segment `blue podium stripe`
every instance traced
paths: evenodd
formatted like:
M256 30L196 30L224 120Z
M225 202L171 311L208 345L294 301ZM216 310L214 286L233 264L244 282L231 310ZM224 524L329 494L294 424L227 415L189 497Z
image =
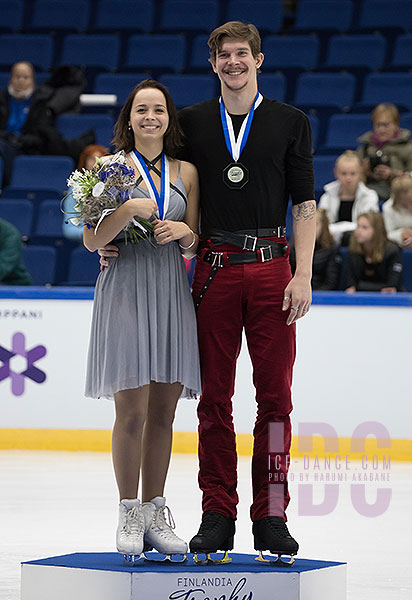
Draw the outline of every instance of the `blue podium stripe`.
M303 559L296 558L293 567L278 567L256 561L256 555L229 553L232 558L232 563L217 566L199 566L194 563L192 554L188 554L188 559L186 563L154 562L139 560L132 566L126 564L122 556L118 553L76 553L24 562L25 564L96 570L130 572L163 572L169 572L173 573L180 572L189 572L194 576L198 573L212 573L219 576L225 573L266 573L271 571L290 572L298 573L342 565L347 563L327 561ZM153 560L162 556L155 552L150 552L146 555ZM210 556L220 558L222 553Z

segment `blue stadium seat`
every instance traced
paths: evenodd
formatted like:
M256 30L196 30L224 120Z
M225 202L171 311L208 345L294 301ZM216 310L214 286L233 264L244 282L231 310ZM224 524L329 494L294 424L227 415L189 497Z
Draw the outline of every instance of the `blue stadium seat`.
M323 187L328 183L334 180L334 165L337 157L328 155L326 156L320 155L316 155L313 160L315 179L315 192L323 192Z
M330 39L326 63L325 67L366 67L372 70L376 70L382 67L385 61L386 45L386 40L382 35L363 34L358 35L335 35Z
M219 9L219 3L215 0L199 0L194 3L190 0L164 0L160 19L159 30L164 31L205 31L210 32L218 25Z
M11 199L13 200L0 199L0 218L4 219L13 224L19 231L21 235L27 237L31 235L33 222L33 205L31 201L26 199Z
M334 149L341 152L347 149L356 149L359 144L356 139L371 128L371 120L369 114L335 114L330 117L327 130L324 148Z
M151 77L146 73L118 73L114 74L110 73L101 73L96 76L94 87L94 93L99 94L117 94L117 103L120 105L124 104L129 94L137 84L146 79Z
M211 69L211 65L209 61L209 50L207 42L208 42L209 35L200 34L194 38L193 43L192 49L189 56L189 69L198 69L210 71Z
M263 45L263 52L265 56L263 67L265 69L300 68L307 70L317 68L319 57L319 41L316 37L308 35L289 35L285 37L275 36L268 36L264 38Z
M37 224L35 228L34 235L38 236L55 237L62 237L62 224L63 216L60 209L61 205L61 201L57 200L51 200L47 199L41 201L38 208Z
M404 289L408 292L412 293L412 249L403 249L402 253L403 271L402 277L403 285Z
M342 109L352 106L354 98L355 86L355 78L352 74L346 73L303 73L298 78L295 97L293 103L298 105L317 106L334 106Z
M126 63L126 68L147 68L151 69L158 68L167 68L174 71L179 71L183 69L185 60L186 42L184 36L163 34L164 35L140 35L132 36L129 41Z
M328 30L347 31L351 28L353 12L353 3L348 0L338 0L334 1L328 0L317 0L309 1L301 0L298 5L294 27L296 30L311 31Z
M154 2L151 0L139 0L139 3L134 0L100 0L97 6L94 22L90 30L119 31L131 30L135 31L150 32L153 26L154 8Z
M35 0L33 9L31 22L26 29L33 30L59 30L86 31L89 22L90 10L90 5L89 0Z
M405 68L410 69L412 64L412 35L408 33L409 34L402 34L397 37L395 41L393 55L392 59L390 63L390 67L395 68Z
M308 115L309 120L311 127L312 132L312 136L313 148L316 149L318 142L320 124L319 123L319 118L315 115Z
M68 157L54 156L25 156L21 155L16 157L13 167L12 180L10 185L6 190L38 190L51 190L60 193L66 189L66 179L74 169L74 164L72 159Z
M159 76L159 81L168 88L172 97L176 107L180 108L208 100L216 96L217 90L217 81L215 76L206 74L204 75L181 75L172 74Z
M361 100L361 105L374 106L383 102L391 102L401 108L406 107L412 107L412 73L371 73L365 78L364 83L363 92Z
M81 34L69 34L64 37L62 53L60 64L70 64L87 67L98 67L105 70L112 70L116 69L119 61L120 41L116 35L108 34L85 35Z
M396 27L408 32L412 26L412 4L410 0L365 0L362 3L359 24L359 29L383 29Z
M51 67L53 59L53 41L50 35L36 34L4 34L0 36L0 66L8 68L15 62L29 60L35 67L43 70L47 70Z
M251 19L254 25L258 28L260 32L264 31L277 32L281 30L283 22L283 2L278 0L231 0L227 7L225 21L240 21L248 23Z
M99 114L86 114L62 114L57 119L57 125L58 129L65 138L74 138L81 135L91 129L94 130L96 137L96 142L110 149L114 124L113 117L109 115Z
M277 72L279 73L264 73L259 75L258 80L258 84L259 90L265 97L283 102L286 97L286 78L283 73Z
M55 276L57 257L57 252L56 248L49 246L32 245L23 247L23 260L25 265L31 276L33 285L40 285L53 284L55 280Z
M83 246L74 249L71 253L67 283L70 285L87 285L94 286L95 283L100 270L99 259L97 253L92 253L86 250Z
M0 31L9 31L13 32L21 30L23 22L23 18L24 6L23 0L15 0L11 3L10 0L0 0L0 13L1 17L0 22Z

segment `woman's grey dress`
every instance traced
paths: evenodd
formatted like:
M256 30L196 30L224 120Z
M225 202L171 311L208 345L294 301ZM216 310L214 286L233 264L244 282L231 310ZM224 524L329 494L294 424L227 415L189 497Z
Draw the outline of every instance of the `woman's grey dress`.
M100 273L96 283L86 377L85 395L92 398L109 397L121 390L136 388L147 384L151 381L167 383L180 382L185 387L181 396L196 397L201 388L195 312L183 259L176 241L159 246L154 239L141 241L137 244L124 243L124 235L122 231L115 241L119 248L119 257L109 259L111 265ZM183 220L186 208L185 200L171 187L169 205L165 219L177 221ZM134 186L132 197L149 197L147 190ZM175 185L187 197L180 173Z

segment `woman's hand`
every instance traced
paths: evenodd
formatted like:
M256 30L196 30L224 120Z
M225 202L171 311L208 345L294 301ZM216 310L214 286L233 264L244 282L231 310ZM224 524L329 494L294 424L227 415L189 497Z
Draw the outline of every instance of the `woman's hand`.
M383 164L379 164L381 165L377 165L374 169L373 172L375 176L379 177L379 179L386 180L390 179L392 174L392 169L388 166Z
M346 294L347 293L351 294L356 292L356 288L355 286L351 286L345 289Z
M131 219L135 216L139 218L148 220L155 214L158 209L158 205L153 199L149 198L132 198L125 203L130 209Z
M183 222L179 222L168 220L158 220L158 219L152 222L154 228L154 236L158 244L163 245L175 240L179 240L187 235L190 231L190 230L187 224Z
M402 246L407 248L412 247L412 229L404 229L402 233Z

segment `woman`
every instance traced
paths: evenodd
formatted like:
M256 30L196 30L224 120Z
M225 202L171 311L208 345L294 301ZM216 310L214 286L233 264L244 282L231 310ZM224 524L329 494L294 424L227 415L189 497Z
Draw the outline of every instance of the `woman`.
M363 161L363 169L366 185L377 192L381 203L389 198L392 179L401 174L412 170L412 143L409 130L400 128L399 112L396 106L390 103L381 103L373 110L372 115L373 131L366 132L357 140L362 144L357 150L358 155Z
M329 229L337 243L346 246L348 243L349 235L356 227L356 221L359 214L371 211L379 211L378 197L375 191L367 188L361 181L362 169L360 160L357 154L351 150L347 150L336 159L334 172L336 179L324 186L324 194L320 197L319 207L325 209L329 222Z
M313 258L313 265L311 285L313 290L336 290L338 286L342 260L337 246L332 235L329 230L329 223L327 214L325 209L318 207L316 210L316 239ZM291 245L290 261L293 274L295 272L296 264L295 250L293 245Z
M113 431L112 451L114 467L120 498L117 550L132 559L152 547L165 554L186 553L188 545L173 533L173 518L167 524L165 499L163 493L171 453L172 427L177 401L182 394L192 397L200 391L200 380L195 315L181 251L188 256L194 255L198 242L198 186L197 171L193 165L173 159L180 141L180 132L173 103L167 90L156 81L147 80L140 83L128 97L116 123L114 142L117 150L125 150L128 165L144 174L143 160L150 177L137 179L131 198L101 222L97 232L84 227L84 244L92 252L115 239L120 255L99 275L96 286L87 371L86 395L91 397L114 396L116 419ZM123 229L134 217L154 220L154 238L134 244L124 243ZM167 196L168 186L160 187L169 163L170 171L170 194L168 208L165 202L163 218L151 183ZM137 498L140 470L142 475L142 503Z
M352 235L349 246L347 257L347 271L346 292L351 293L358 291L370 291L388 293L394 293L401 290L402 261L400 249L394 244L388 241L382 215L378 213L366 213L359 216L356 230Z
M412 179L410 175L395 178L390 189L392 190L390 199L384 203L382 210L386 229L387 231L388 239L404 248L412 248Z

